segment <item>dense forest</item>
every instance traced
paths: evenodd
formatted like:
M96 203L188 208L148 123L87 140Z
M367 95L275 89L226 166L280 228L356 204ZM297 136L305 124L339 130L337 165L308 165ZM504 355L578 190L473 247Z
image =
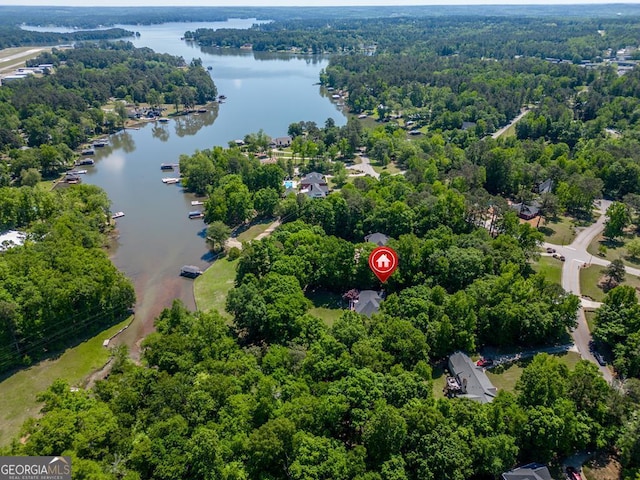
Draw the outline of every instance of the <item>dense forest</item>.
M4 25L0 24L0 49L23 46L72 44L77 42L88 41L113 40L134 36L134 32L129 31L121 28L115 28L87 31L78 31L66 33L44 32L29 31L10 25Z
M619 15L636 15L640 13L640 7L634 4L618 4L614 9L607 5L591 4L578 5L483 5L481 9L470 6L402 6L378 5L374 7L343 6L339 7L249 7L245 6L223 7L195 7L191 6L169 7L156 6L152 9L143 7L94 7L87 9L59 6L52 7L44 6L31 7L25 6L0 6L0 24L16 26L22 24L46 26L50 25L83 28L96 28L121 24L131 25L142 24L146 25L170 22L205 22L224 21L230 18L255 18L265 20L288 19L347 19L406 17L438 17L475 15L480 16L535 17L552 17L611 18Z
M65 382L56 382L43 395L45 416L24 425L25 443L15 442L4 454L51 455L63 452L72 456L75 479L296 479L357 480L494 479L518 462L549 461L582 449L616 444L625 466L637 461L640 429L631 413L640 407L639 383L630 381L626 395L607 386L594 365L582 360L571 372L553 356L539 354L524 371L514 393L500 392L494 402L483 405L469 400L435 399L431 382L432 370L427 360L429 349L420 325L400 311L419 308L415 300L432 295L432 310L458 308L435 291L393 296L394 308L370 319L348 311L330 328L308 314L300 286L294 277L271 272L262 278L262 294L271 301L267 315L296 313L295 329L286 339L250 346L239 342L218 313L190 313L178 302L156 320L157 331L144 341L146 367L133 365L121 350L108 379L98 383L93 391L71 391ZM248 327L249 338L261 333ZM295 236L291 229L282 232Z
M136 299L132 284L111 262L103 249L109 224L109 201L105 193L96 187L80 185L71 188L53 191L46 190L42 187L0 187L0 230L19 229L27 234L24 245L3 249L0 257L0 373L13 367L29 365L40 358L74 342L92 332L97 332L123 318Z
M554 18L552 24L548 18L530 17L519 18L471 14L467 16L425 17L396 17L353 19L328 19L280 20L254 26L247 30L217 29L200 29L185 34L186 39L191 39L202 45L224 47L238 47L249 44L257 51L287 51L293 49L311 53L376 52L380 53L435 54L443 56L457 54L467 58L487 58L503 59L518 56L567 59L577 63L583 60L598 60L606 48L619 49L637 42L639 27L637 17L608 19Z

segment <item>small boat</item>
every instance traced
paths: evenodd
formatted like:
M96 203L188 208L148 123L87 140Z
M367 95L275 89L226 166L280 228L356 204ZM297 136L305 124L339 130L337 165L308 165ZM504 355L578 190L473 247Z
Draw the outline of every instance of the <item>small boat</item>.
M196 211L192 211L188 213L188 217L191 219L196 219L203 218L204 216L204 215L201 211L197 210Z
M108 142L105 140L101 140L93 142L93 146L99 148L100 148L104 147L108 145Z
M84 155L93 155L95 154L95 150L93 148L89 148L81 151L81 154Z
M160 170L172 170L174 169L174 165L172 164L168 164L162 163L160 168L162 169Z
M112 219L115 219L120 218L125 216L124 212L120 211L119 212L115 212L112 216Z
M203 201L193 200L192 202L191 200L191 205L194 206L199 206L204 205L204 203Z
M211 71L212 70L212 66L208 66L207 69L207 70Z
M76 170L75 173L78 174L87 174L88 170L84 169L80 170Z
M95 163L93 159L88 158L84 158L82 159L81 159L76 162L76 166L85 165L94 165Z
M183 276L191 278L195 278L202 274L203 272L197 266L189 265L184 265L181 269L180 271L180 275Z
M158 121L162 123L166 123L170 120L167 118L161 117L163 118L159 118Z
M175 177L164 177L163 179L162 177L162 182L166 184L175 184L179 182L180 180L179 178Z
M221 100L225 100L227 97L224 95L219 95L218 99L219 98Z

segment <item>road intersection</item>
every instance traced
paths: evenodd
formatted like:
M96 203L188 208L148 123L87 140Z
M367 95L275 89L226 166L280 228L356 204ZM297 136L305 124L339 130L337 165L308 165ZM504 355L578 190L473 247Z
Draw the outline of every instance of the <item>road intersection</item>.
M599 368L607 382L612 383L614 377L611 370L606 366L599 365L589 347L591 336L584 312L585 308L597 308L600 304L581 297L580 286L580 269L591 264L607 266L609 262L588 253L587 248L593 239L603 231L606 218L605 214L612 202L607 200L599 200L598 205L599 217L597 221L579 232L573 242L569 245L563 246L547 243L542 244L544 248L554 248L558 254L565 257L562 270L562 286L564 290L581 298L581 305L578 311L576 328L571 332L576 349L582 358L595 363ZM634 275L640 275L640 270L626 267L627 272Z

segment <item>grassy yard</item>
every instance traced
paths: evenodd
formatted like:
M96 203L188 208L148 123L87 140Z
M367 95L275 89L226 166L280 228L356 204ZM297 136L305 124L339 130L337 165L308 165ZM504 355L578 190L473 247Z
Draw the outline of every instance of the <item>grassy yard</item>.
M602 271L605 267L598 265L592 265L591 267L580 269L580 284L581 294L591 298L595 301L601 302L605 298L605 293L602 289L598 287L598 282L602 275ZM623 283L625 285L629 285L635 288L640 288L640 278L629 274L627 274Z
M377 162L371 164L373 168L376 172L380 174L384 173L388 173L391 175L399 174L402 170L393 162L389 163L387 166L383 166Z
M562 264L559 260L549 256L541 256L539 260L535 263L531 265L534 271L538 273L542 273L545 277L545 278L551 282L559 284L561 283Z
M305 294L311 300L314 306L309 311L310 314L321 319L330 328L348 306L340 295L324 291L315 291Z
M634 267L640 267L640 259L631 257L629 255L626 248L626 244L638 236L633 234L626 234L625 236L615 241L611 241L600 235L593 239L591 243L587 249L589 253L595 256L597 255L607 260L611 261L618 258L622 259L625 264ZM606 249L605 255L600 255L599 248L602 244Z
M497 369L487 370L487 376L498 390L505 390L511 392L515 390L515 386L521 375L523 370L531 361L533 357L531 357L514 363L501 371ZM580 355L575 352L568 352L560 354L553 354L559 359L561 363L566 365L569 370L573 370L580 359Z
M88 375L102 367L107 361L110 355L109 350L102 346L104 340L112 336L120 329L130 322L130 318L120 323L66 351L56 358L43 361L27 369L19 371L0 382L0 446L6 445L19 434L20 428L27 418L39 415L40 404L35 400L38 393L47 389L53 381L59 378L64 379L72 385L81 385L83 381Z
M254 239L259 235L265 231L273 221L273 219L267 219L260 223L253 224L249 228L238 235L237 238L240 242L250 241Z
M545 237L544 241L558 245L568 245L573 241L576 235L575 226L576 226L575 221L572 217L561 216L556 220L547 219L546 222L539 227L539 231L543 233Z
M230 291L234 284L238 260L230 261L226 258L220 258L213 263L202 275L195 280L194 285L194 296L198 310L207 311L214 309L227 319L231 319L231 317L225 310L226 295Z
M506 138L511 137L516 135L516 124L512 124L499 136L502 138Z
M585 310L584 312L588 327L590 332L594 332L593 331L595 327L596 312L592 310Z

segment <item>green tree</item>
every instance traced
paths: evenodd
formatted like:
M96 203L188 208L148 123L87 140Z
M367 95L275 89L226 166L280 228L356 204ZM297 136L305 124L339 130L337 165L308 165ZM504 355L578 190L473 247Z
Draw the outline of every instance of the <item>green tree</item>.
M615 202L607 209L606 216L607 214L607 219L605 223L603 235L612 240L623 235L625 229L629 224L631 219L629 211L625 203Z
M206 234L207 243L209 243L214 250L219 249L223 249L225 245L226 240L230 237L231 233L231 229L225 223L218 221L213 222L207 227Z

